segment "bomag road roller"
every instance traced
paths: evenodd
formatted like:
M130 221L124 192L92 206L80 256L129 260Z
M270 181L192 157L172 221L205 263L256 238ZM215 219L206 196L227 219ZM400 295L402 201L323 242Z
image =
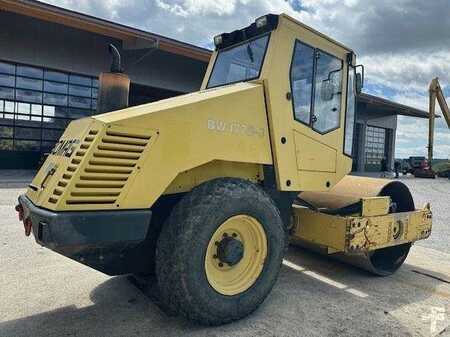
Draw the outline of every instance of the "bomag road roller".
M130 274L154 274L161 303L174 312L202 324L217 325L239 319L254 311L266 298L276 281L288 242L308 247L366 269L377 275L390 275L402 265L413 242L430 236L432 215L429 205L417 210L408 189L402 182L350 176L357 95L363 84L363 68L357 67L355 54L352 50L286 15L270 15L259 18L250 26L214 37L215 48L200 91L135 107L127 107L129 80L121 71L120 54L111 46L114 57L112 71L100 75L99 112L109 112L74 121L70 124L41 168L16 207L28 235L32 232L38 244L109 275Z

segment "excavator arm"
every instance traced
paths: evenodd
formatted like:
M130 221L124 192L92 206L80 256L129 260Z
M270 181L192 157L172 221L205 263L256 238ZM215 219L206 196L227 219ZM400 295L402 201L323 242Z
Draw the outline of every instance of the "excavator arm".
M428 157L428 161L430 166L433 158L434 131L435 119L436 116L435 111L435 104L437 100L440 107L443 115L449 128L450 128L450 110L445 99L445 98L437 77L431 81L429 89L429 134Z

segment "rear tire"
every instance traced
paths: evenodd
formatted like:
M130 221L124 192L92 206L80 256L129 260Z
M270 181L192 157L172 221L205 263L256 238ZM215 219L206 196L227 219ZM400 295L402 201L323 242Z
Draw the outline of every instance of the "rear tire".
M276 281L281 266L286 240L286 234L279 211L269 196L259 187L248 181L232 178L220 178L203 184L195 188L176 205L164 226L158 240L156 256L156 271L161 298L165 305L189 319L205 325L219 325L243 318L255 310L267 297Z

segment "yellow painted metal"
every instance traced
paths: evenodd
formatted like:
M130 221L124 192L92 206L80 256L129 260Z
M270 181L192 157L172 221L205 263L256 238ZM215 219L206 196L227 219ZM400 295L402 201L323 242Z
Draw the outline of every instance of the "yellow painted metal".
M107 126L93 119L86 118L72 123L60 139L62 143L77 141L73 143L70 158L60 153L51 154L31 184L39 189L28 188L27 195L35 204L48 209L65 210L104 209L121 208L126 202L126 196L133 187L148 154L157 138L157 132L146 129L127 126L123 127L111 125ZM50 167L56 167L55 173L49 178L46 173ZM46 177L46 185L42 186L42 177Z
M54 208L54 205L49 203L49 200L52 196L54 191L63 186L58 186L58 182L62 180L70 163L71 159L64 155L63 148L74 153L79 150L83 140L88 137L90 130L100 131L102 127L101 123L97 123L93 118L84 118L70 123L69 127L65 131L54 150L54 154L50 154L48 158L33 180L27 192L27 196L36 204L49 209ZM68 142L73 140L76 140L72 145ZM53 168L55 173L51 174ZM55 151L57 149L62 151Z
M431 165L433 158L434 135L435 121L436 116L435 111L436 99L440 107L443 115L449 128L450 128L450 110L448 106L444 95L439 82L439 78L434 78L431 82L429 88L429 130L428 153L428 161Z
M279 16L278 28L272 31L259 79L248 82L237 83L211 89L206 86L218 53L213 54L200 91L193 93L79 120L71 123L29 187L27 195L37 206L57 211L148 209L163 195L189 191L200 183L220 177L237 177L260 183L264 180L262 169L264 165L274 165L278 191L302 191L299 197L318 208L338 209L363 200L362 214L344 217L329 215L293 206L293 240L300 240L314 246L326 248L327 252L354 256L361 253L368 269L382 274L386 272L375 266L379 257L369 255L376 249L405 244L399 251L400 257L405 257L410 243L429 236L431 229L431 211L427 208L415 211L411 195L405 186L386 180L347 176L351 169L351 159L343 154L347 86L348 56L353 54L352 50L284 14ZM297 39L343 61L339 127L322 135L294 119L290 78L290 72L294 47ZM209 244L204 266L210 283L218 292L227 295L237 294L251 287L261 272L267 252L266 238L262 225L249 216L237 216L224 223L213 236L212 243L227 230L235 230L246 247L244 259L234 267L219 267L211 254L215 248ZM390 201L386 198L373 198L389 195L401 213L388 214ZM352 56L352 66L356 59Z
M324 248L330 248L339 251L345 251L346 241L347 222L346 218L334 216L312 211L306 208L294 205L293 208L293 231L291 235L291 241L303 240Z
M297 240L305 241L311 244L325 248L329 248L334 252L340 252L348 254L353 254L364 253L382 248L400 245L406 243L413 242L429 237L432 225L432 214L428 205L422 209L410 212L394 213L390 214L367 216L342 216L330 215L318 212L302 207L294 206L294 227L292 237L293 243Z
M83 156L70 158L51 155L32 183L38 184L45 174L46 166L58 164L57 172L51 179L51 186L39 192L40 198L30 188L27 194L33 202L46 208L61 211L99 209L126 209L149 208L164 192L171 193L176 192L175 184L181 185L180 191L185 191L193 187L193 183L221 176L247 178L251 180L259 179L260 166L264 164L272 164L272 159L263 88L261 84L241 83L236 85L204 91L97 116L72 123L61 139L66 140L74 139L78 142L75 146L74 153L80 151L87 133L95 129L96 135L90 135L89 147L83 150ZM86 170L92 171L87 175L99 181L113 181L117 179L124 183L118 196L116 191L105 191L98 186L91 189L94 194L91 198L85 197L83 202L76 198L74 202L69 202L72 193L77 193L78 185L85 183L80 179L87 174ZM91 168L93 158L98 152L98 146L106 147L111 157L108 162L98 163L95 169ZM71 178L64 181L65 186L60 186L59 197L55 203L49 201L58 183L64 174L69 174ZM109 130L120 132L123 137L103 139ZM139 157L132 163L121 161L117 156L135 156ZM143 147L134 143L142 141L142 137L149 137L147 144ZM181 177L189 170L193 170L187 179ZM204 165L209 163L209 172L205 173ZM67 173L69 167L75 171ZM114 145L114 141L124 143ZM104 141L113 143L104 145ZM124 137L129 132L130 137Z
M286 99L286 94L291 92L290 79L289 73L296 39L339 58L343 61L343 74L347 73L346 56L352 51L286 15L281 15L278 29L272 33L270 47L267 53L267 59L264 65L261 78L264 82L266 95L272 145L277 178L277 185L279 190L290 191L325 191L337 183L344 175L349 173L351 169L351 159L343 154L343 139L345 118L346 76L343 76L341 101L340 128L322 135L303 124L295 120L291 101ZM312 141L308 148L302 143L296 143L295 138L299 133ZM298 168L297 161L303 161L302 155L307 158L308 166ZM331 166L333 172L324 172L323 167L328 171ZM286 144L281 142L282 137L286 138ZM325 145L329 151L322 151Z
M39 206L58 211L108 209L135 209L151 207L158 198L165 193L185 192L205 180L222 176L243 178L258 182L262 165L274 164L277 180L277 186L280 191L324 191L336 184L351 168L351 160L342 154L344 134L347 60L350 49L285 15L280 15L278 29L272 32L260 78L248 83L239 83L211 89L205 87L218 53L213 54L202 88L199 92L96 116L71 124L62 137L62 141L74 140L74 152L84 153L79 156L68 157L51 155L32 183L39 185L49 167L57 166L56 171L47 181L48 188L29 189L27 195ZM294 120L291 101L286 98L290 88L289 75L294 45L297 39L337 57L343 61L342 95L340 118L340 128L323 135ZM136 157L136 146L141 136L150 138ZM98 146L107 147L110 157L99 160L95 155L105 155L106 151L98 154ZM81 149L87 133L95 129L95 135L90 135L89 148ZM107 130L119 130L119 138L107 136ZM122 141L126 144L107 146L103 142ZM82 181L85 176L90 178L89 182ZM131 137L124 137L129 132Z
M344 207L355 203L361 200L361 198L374 197L378 196L384 187L392 182L392 180L353 176L347 175L335 186L328 192L301 192L301 198L318 208L326 208L335 209Z
M345 175L351 171L351 159L343 154L343 140L345 117L345 102L347 83L347 56L352 50L321 33L282 13L279 18L279 24L277 29L271 33L270 41L260 78L255 82L264 84L265 93L273 153L278 189L284 191L326 191L337 183ZM295 121L291 101L286 98L286 94L291 91L289 76L293 52L296 39L337 57L343 61L343 71L340 122L340 128L323 135L300 123ZM206 88L217 54L216 51L212 57L202 85L202 89ZM287 140L284 144L281 140L282 136ZM307 145L302 141L308 141Z
M370 197L368 198L362 198L361 203L362 201L362 210L361 215L364 216L370 217L371 216L376 216L385 215L389 213L389 211L391 200L389 197Z
M208 245L205 257L205 271L208 281L212 288L223 295L231 296L239 294L249 289L257 280L263 269L265 260L267 256L267 238L263 226L254 218L247 215L238 215L230 218L220 225L213 235ZM236 265L230 266L225 263L221 263L217 256L217 244L226 236L233 237L237 240L241 241L244 247L244 253L242 258Z
M448 106L446 101L445 96L440 85L439 80L440 79L437 78L433 79L430 85L429 89L432 101L433 97L437 100L441 109L441 111L446 121L448 127L450 128L450 110Z
M242 178L259 184L264 178L263 170L261 165L244 163L221 161L212 161L212 162L205 164L190 170L185 171L179 174L166 190L163 194L171 194L185 192L189 191L196 186L206 181L222 177L231 177Z
M294 138L296 150L297 165L297 169L301 171L320 172L325 172L332 173L336 172L336 168L337 150L325 144L320 143L316 140L298 132L294 132ZM323 158L327 158L330 160L322 160L318 161L317 158L318 153L322 154Z

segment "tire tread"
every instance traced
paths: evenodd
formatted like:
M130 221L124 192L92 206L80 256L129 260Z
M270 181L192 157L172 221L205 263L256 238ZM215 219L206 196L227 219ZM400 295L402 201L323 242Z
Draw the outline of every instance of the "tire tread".
M241 312L237 310L226 317L217 317L211 312L204 309L195 296L190 293L189 288L183 283L184 279L184 263L189 254L189 245L183 244L195 229L195 219L211 211L211 206L233 198L237 198L252 194L266 207L270 207L280 219L275 225L281 227L278 229L285 233L278 209L271 198L258 186L248 181L236 178L220 178L202 184L195 188L182 199L175 207L164 225L158 241L156 256L156 271L161 299L170 309L184 316L189 319L205 325L216 325L229 323L249 314L257 308L264 300L266 296L259 297L258 302L250 312ZM276 276L270 286L271 290L276 280ZM281 267L281 261L276 272L278 273Z

